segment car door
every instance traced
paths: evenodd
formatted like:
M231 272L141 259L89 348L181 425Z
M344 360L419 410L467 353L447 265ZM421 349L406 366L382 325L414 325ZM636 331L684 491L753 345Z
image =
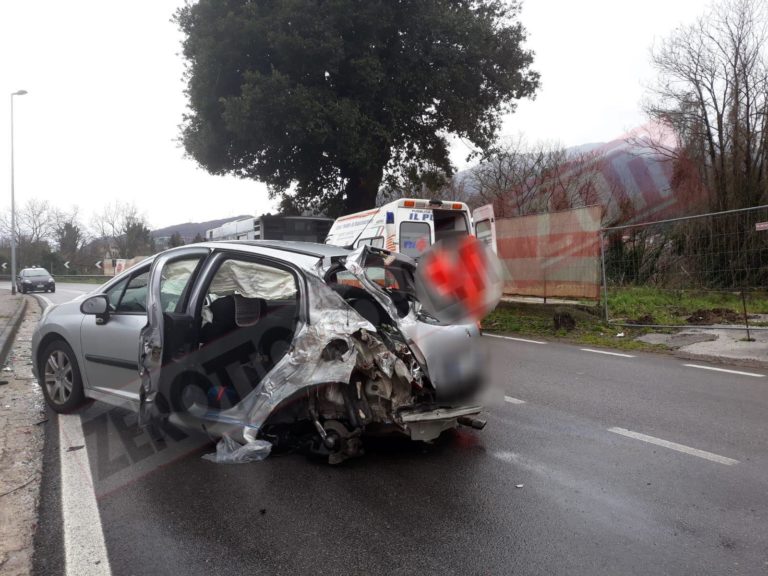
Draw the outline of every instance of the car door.
M497 254L497 245L495 221L493 206L492 204L488 204L475 209L473 212L474 232L476 237L490 247Z
M190 318L186 312L186 307L192 288L204 261L210 253L209 248L189 247L162 254L155 260L150 271L146 323L142 329L139 338L138 361L140 377L140 385L138 389L141 405L141 421L145 423L147 403L153 402L158 389L164 357L168 355L164 349L165 343L164 333L166 324L179 325Z
M140 332L147 322L146 305L150 266L145 264L112 286L106 292L110 306L108 318L104 320L91 315L85 316L81 326L80 335L88 387L97 392L110 394L118 398L138 400L137 390L138 368L136 353Z

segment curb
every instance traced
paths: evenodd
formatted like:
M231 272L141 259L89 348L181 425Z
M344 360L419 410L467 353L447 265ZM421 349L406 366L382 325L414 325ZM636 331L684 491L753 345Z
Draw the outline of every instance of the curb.
M23 319L26 309L28 303L27 298L23 298L22 303L0 334L0 365L5 364L9 352L14 342L14 338Z

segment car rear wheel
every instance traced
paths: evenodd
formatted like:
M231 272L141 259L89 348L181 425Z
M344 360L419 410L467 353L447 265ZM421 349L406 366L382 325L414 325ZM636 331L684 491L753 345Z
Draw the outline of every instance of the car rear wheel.
M41 356L39 371L43 392L47 402L54 411L61 413L69 412L81 406L85 399L80 371L74 353L69 345L62 340L56 340L48 345Z

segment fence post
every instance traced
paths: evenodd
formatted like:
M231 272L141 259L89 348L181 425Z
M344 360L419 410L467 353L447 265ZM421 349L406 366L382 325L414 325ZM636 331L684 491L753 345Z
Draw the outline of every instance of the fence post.
M742 303L743 307L744 319L747 335L747 341L752 342L749 325L745 294L744 290L742 287L741 294Z
M608 303L608 299L607 280L605 259L604 236L604 230L600 229L598 233L600 242L601 260L602 283L603 293L603 311L604 319L607 323L609 318Z

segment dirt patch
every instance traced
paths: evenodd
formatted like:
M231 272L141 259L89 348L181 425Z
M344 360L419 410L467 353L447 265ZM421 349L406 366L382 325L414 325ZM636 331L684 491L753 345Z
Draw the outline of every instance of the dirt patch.
M657 323L654 317L649 314L647 314L634 319L627 319L626 322L627 324L638 325L653 325Z
M685 320L690 324L695 325L707 325L729 323L740 323L744 318L733 310L724 308L715 308L713 309L700 309L696 311Z

